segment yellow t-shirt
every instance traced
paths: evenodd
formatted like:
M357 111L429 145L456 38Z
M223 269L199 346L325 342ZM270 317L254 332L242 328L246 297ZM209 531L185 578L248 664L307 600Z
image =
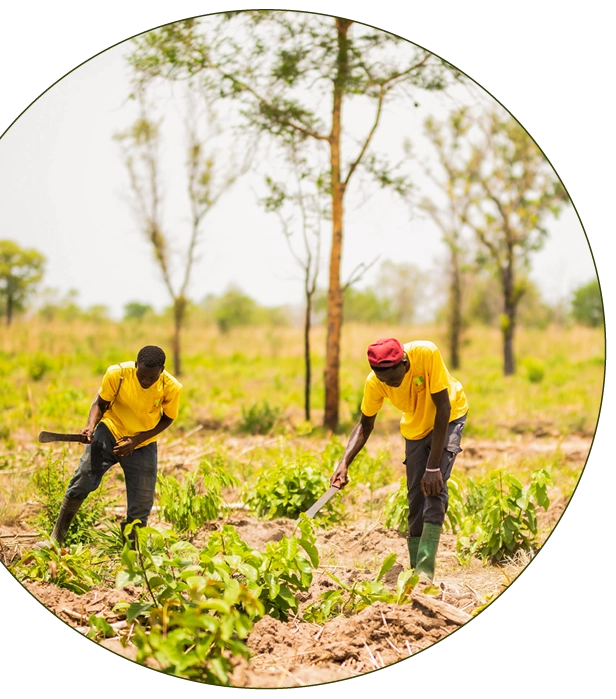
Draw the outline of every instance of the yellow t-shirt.
M108 368L103 378L99 393L102 399L112 403L101 420L110 430L116 440L152 429L157 425L163 414L172 419L177 417L182 384L166 371L162 373L157 382L147 389L142 388L137 378L135 362L131 361L114 365ZM137 448L142 447L158 439L158 435L141 443ZM120 375L122 380L120 385Z
M366 380L361 408L362 413L369 417L377 414L386 398L397 408L403 412L400 425L401 433L407 440L420 440L433 430L436 413L436 407L430 395L448 389L451 406L450 422L467 414L468 404L462 385L449 374L438 348L430 341L415 341L403 345L410 362L410 367L399 387L391 387L378 380L374 372L370 373Z

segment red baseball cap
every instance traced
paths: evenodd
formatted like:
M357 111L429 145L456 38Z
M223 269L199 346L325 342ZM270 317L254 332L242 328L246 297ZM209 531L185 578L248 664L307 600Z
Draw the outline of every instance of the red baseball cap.
M402 361L404 354L404 349L401 343L396 338L387 338L379 340L368 347L367 353L369 364L374 367L383 368L388 368L396 365Z

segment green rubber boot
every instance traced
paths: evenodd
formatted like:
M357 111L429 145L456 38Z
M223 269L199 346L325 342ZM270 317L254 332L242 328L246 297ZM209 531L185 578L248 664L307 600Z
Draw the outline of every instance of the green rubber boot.
M411 568L415 569L417 565L418 551L420 540L421 537L408 537L407 540L408 552L409 550L410 566Z
M434 577L436 556L438 548L442 527L434 524L425 522L423 528L418 547L416 573L432 582Z

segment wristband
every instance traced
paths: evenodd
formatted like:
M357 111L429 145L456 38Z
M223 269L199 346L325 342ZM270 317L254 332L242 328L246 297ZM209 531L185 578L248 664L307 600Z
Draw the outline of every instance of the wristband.
M440 472L440 468L432 469L430 469L426 468L425 471L431 473Z

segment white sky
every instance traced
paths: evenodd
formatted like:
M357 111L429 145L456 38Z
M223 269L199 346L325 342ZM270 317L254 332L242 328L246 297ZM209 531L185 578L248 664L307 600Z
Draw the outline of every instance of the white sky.
M616 151L616 133L613 127L612 53L614 9L602 0L588 0L582 5L553 0L518 0L515 7L486 0L441 0L437 3L368 2L360 0L341 0L335 5L340 13L368 15L371 23L391 23L396 31L408 31L412 38L429 38L447 54L454 54L469 70L478 71L546 138L546 148L555 154L593 229L593 244L601 249L601 277L607 279L614 268L613 180L612 168ZM375 682L354 681L352 689L337 689L334 696L346 699L370 695L397 696L409 693L432 695L444 683L461 699L490 699L496 687L502 699L518 699L528 685L537 696L579 697L589 689L611 686L611 638L616 618L612 607L604 608L601 615L571 613L572 597L570 580L584 550L593 564L593 580L610 580L613 576L613 559L605 554L605 538L596 532L610 532L616 479L608 437L613 431L614 416L600 418L603 449L593 449L592 472L584 477L584 496L577 499L577 511L569 516L569 527L552 541L553 551L528 572L511 601L500 600L470 633L458 634L448 649L436 649L431 657L420 657L415 665L403 665L398 673L378 673ZM4 3L0 33L0 116L12 111L34 87L42 87L66 63L74 63L90 47L118 37L121 31L132 31L137 23L155 23L161 15L188 15L195 3L181 0L107 0L104 9L75 0L30 0L29 4ZM48 624L6 577L0 576L0 606L2 610L1 657L12 678L26 678L29 694L40 695L66 690L67 671L73 683L88 687L89 699L140 693L155 699L184 697L187 691L180 681L153 682L149 673L136 672L132 665L112 665L109 658L100 658L82 641L72 640L61 625ZM519 669L520 681L511 683L502 677L504 664ZM322 697L323 689L301 689L301 697ZM3 151L9 140L0 140L0 173L5 169ZM252 0L244 0L243 7L260 5ZM37 202L28 202L22 213L28 212ZM7 201L0 190L2 211ZM284 6L283 2L270 1L270 6ZM231 696L230 691L220 689L221 696ZM4 684L12 690L7 673Z
M130 90L125 59L130 44L122 44L95 57L50 88L12 126L0 141L0 189L4 198L0 213L0 236L43 251L49 261L43 285L63 292L77 288L82 305L107 304L118 318L125 303L136 300L161 308L170 302L148 242L143 238L126 198L128 179L113 133L127 129L135 117L135 104L126 100ZM301 273L289 253L276 215L266 214L256 200L255 190L262 187L262 174L244 177L205 218L203 240L189 291L195 301L210 293L219 294L233 282L264 305L278 305L281 301L302 303ZM359 263L370 263L375 257L413 263L425 270L432 270L444 252L440 232L426 217L412 216L398 197L372 186L370 199L364 203L356 172L346 199L345 240L342 277L346 280ZM533 275L548 302L557 302L595 275L588 244L574 210L569 207L558 220L548 221L550 236L544 250L534 256ZM422 123L429 112L442 120L454 105L450 97L416 92L421 108L403 107L399 102L389 107L374 142L379 152L389 152L392 163L400 159L403 139L409 136L422 158L433 154L422 135ZM180 251L186 249L187 236L183 141L177 129L166 142L163 182L166 191L164 229ZM422 191L430 193L430 184L417 165L414 180ZM324 245L321 286L326 286L328 244ZM372 282L379 270L376 263L359 285ZM367 122L357 134L367 133Z

